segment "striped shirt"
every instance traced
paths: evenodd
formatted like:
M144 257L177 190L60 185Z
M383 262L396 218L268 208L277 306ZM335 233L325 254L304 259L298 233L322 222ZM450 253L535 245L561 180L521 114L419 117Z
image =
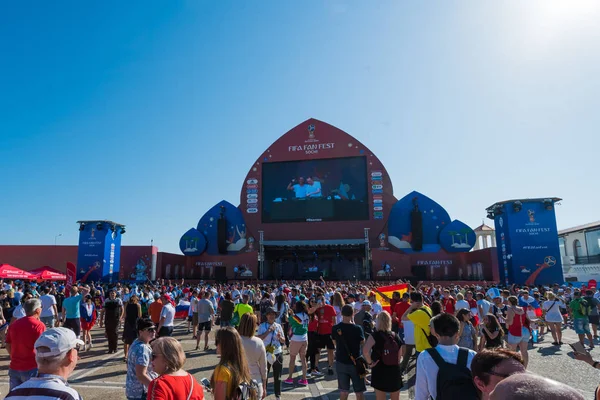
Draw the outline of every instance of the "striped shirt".
M61 376L46 374L38 374L38 376L30 379L16 388L9 392L5 399L16 400L82 400L82 398L75 389L69 387L66 381Z

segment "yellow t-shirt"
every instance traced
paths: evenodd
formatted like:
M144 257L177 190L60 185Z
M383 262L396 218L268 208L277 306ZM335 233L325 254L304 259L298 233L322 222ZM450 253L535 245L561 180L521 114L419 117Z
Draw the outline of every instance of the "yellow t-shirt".
M409 320L413 321L414 326L414 330L415 346L417 352L421 352L431 347L423 331L428 335L431 334L429 326L431 311L428 306L423 306L420 308L426 309L429 315L421 309L417 309L412 312L408 316Z
M220 365L215 368L214 374L214 383L221 382L226 383L227 391L227 398L230 398L232 390L231 386L233 377L230 370L226 366Z
M238 314L240 321L241 321L242 316L247 313L253 313L254 311L251 305L240 303L235 307L234 311ZM239 326L239 322L238 324L235 326Z

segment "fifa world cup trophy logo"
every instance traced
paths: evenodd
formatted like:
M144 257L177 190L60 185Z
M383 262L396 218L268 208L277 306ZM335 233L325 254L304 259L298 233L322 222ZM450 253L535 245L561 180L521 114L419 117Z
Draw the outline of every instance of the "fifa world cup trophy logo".
M528 210L529 220L529 221L533 223L534 221L535 223L535 211L533 210Z
M314 139L315 137L315 126L312 124L308 126L308 133L309 139Z

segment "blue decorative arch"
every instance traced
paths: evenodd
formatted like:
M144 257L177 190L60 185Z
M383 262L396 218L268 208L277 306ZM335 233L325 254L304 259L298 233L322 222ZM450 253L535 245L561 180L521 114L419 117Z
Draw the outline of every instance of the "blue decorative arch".
M414 206L414 201L416 201L422 214L423 238L423 249L419 252L424 253L432 253L440 250L439 238L439 234L451 221L449 215L443 207L433 200L419 192L413 191L396 202L392 208L388 221L388 243L393 246L407 253L412 253L412 236L411 219L410 214Z
M190 228L181 238L179 243L180 249L184 255L191 256L198 256L202 254L206 249L207 245L207 241L205 235L201 232L200 232L195 228Z
M469 226L458 220L454 220L449 224L440 232L439 241L441 246L445 251L453 253L462 252L468 252L472 249L476 242L476 234Z
M224 200L218 203L205 213L198 223L197 230L205 235L208 243L206 251L208 255L219 255L217 233L217 221L220 217L223 206L225 219L227 220L227 241L228 245L227 250L233 253L238 252L246 246L246 239L247 229L241 210Z

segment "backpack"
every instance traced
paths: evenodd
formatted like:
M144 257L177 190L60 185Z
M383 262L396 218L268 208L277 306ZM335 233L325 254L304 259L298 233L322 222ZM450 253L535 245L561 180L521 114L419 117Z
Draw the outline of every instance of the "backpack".
M399 365L400 361L399 352L400 346L396 340L395 336L391 334L386 334L382 334L384 339L383 348L380 357L382 363L387 366L395 366Z
M590 302L584 298L582 298L580 303L580 307L582 315L587 316L591 313L591 309Z
M436 400L458 399L465 400L477 400L480 398L477 390L473 382L471 371L467 366L469 351L464 348L459 348L457 363L453 364L446 362L435 348L431 348L426 350L432 358L439 368L436 385L437 395Z
M233 395L232 400L258 400L258 392L259 394L258 384L256 380L252 379L250 383L242 382L235 390Z

